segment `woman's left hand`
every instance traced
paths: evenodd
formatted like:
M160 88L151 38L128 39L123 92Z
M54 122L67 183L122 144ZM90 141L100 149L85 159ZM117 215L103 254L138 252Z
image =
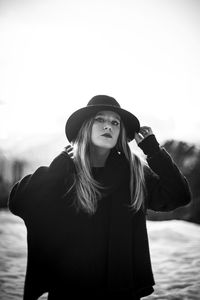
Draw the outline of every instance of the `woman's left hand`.
M67 145L64 149L64 150L69 156L69 157L73 159L74 158L74 154L73 150L74 150L72 145L68 144L70 145Z
M140 131L137 133L135 133L135 139L138 145L140 143L146 138L150 135L154 134L151 128L147 126L142 126L141 128L140 126Z

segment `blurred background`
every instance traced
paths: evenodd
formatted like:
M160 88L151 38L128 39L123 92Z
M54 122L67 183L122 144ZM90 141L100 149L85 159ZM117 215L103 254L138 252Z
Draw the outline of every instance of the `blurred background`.
M192 204L169 213L156 213L149 211L148 220L176 220L188 221L199 226L200 222L200 133L199 103L200 95L200 1L195 0L49 0L0 0L0 208L6 210L8 195L13 184L26 174L32 172L41 165L48 165L51 161L68 143L64 133L65 123L70 114L80 107L84 107L93 95L105 94L115 97L124 109L129 110L138 117L142 125L151 126L159 142L171 155L190 183L192 194ZM4 214L4 228L10 221L10 216ZM133 141L131 147L137 150Z

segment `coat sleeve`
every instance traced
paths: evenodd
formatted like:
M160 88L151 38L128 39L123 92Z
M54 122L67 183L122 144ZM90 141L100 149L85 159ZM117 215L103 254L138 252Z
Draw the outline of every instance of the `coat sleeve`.
M168 211L173 210L181 206L187 205L191 200L191 194L190 189L188 183L186 179L180 171L171 157L164 148L160 147L154 135L150 135L139 145L143 151L147 156L147 161L148 165L145 169L145 176L147 191L147 199L146 208L156 211Z
M72 166L72 159L65 153L63 152L55 158L52 162L49 167L45 166L40 167L32 174L26 176L16 183L14 185L11 190L8 200L8 206L11 212L16 215L24 219L24 218L31 209L32 205L34 205L33 201L38 201L36 200L42 197L37 197L34 195L42 195L42 193L45 193L45 190L50 190L59 185L67 176Z

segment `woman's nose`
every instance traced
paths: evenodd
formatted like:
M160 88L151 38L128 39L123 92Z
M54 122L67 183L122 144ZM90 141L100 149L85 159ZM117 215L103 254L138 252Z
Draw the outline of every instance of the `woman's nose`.
M112 130L112 126L108 123L107 122L104 126L104 130Z

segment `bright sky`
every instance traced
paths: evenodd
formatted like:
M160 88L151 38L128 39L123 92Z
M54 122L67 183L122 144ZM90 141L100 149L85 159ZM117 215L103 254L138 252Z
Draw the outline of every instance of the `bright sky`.
M120 103L122 107L137 115L142 125L150 125L160 141L173 138L190 142L200 143L200 120L199 116L200 84L200 1L195 0L57 0L0 0L0 148L7 149L17 152L23 147L29 146L31 142L35 144L43 142L53 136L62 136L65 144L64 129L66 118L76 109L85 106L91 97L97 94L107 94L116 98Z

